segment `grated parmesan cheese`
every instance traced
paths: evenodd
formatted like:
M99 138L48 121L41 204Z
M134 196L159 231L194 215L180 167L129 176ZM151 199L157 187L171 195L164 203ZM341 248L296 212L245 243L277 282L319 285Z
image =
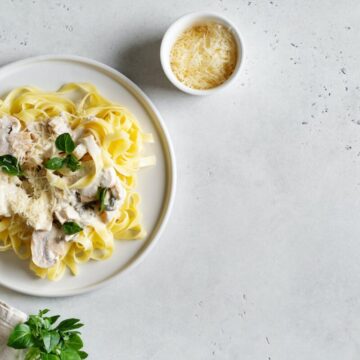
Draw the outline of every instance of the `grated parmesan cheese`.
M210 89L220 85L228 79L234 71L237 60L237 46L231 31L224 26L216 23L209 23L207 24L195 26L185 31L178 39L175 43L171 51L170 60L172 70L178 79L185 85L194 89Z

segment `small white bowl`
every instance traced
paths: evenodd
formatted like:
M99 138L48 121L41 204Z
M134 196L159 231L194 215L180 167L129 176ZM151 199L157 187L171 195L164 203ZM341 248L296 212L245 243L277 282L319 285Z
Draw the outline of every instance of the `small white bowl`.
M240 35L234 24L224 17L224 16L209 12L195 12L182 16L171 25L166 32L162 40L160 51L160 58L163 70L172 84L182 91L194 95L210 95L223 89L235 80L239 73L241 64L244 57L244 51ZM201 90L191 88L185 85L176 77L171 68L170 61L170 55L172 47L180 35L185 31L195 25L202 24L209 22L213 22L221 24L230 29L237 45L237 63L232 74L225 82L214 88Z

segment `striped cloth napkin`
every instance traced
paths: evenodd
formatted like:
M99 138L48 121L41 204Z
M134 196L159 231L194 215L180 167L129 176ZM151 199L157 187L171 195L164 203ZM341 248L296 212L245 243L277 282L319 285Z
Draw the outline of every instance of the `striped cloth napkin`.
M0 301L0 360L8 360L23 359L24 355L22 351L17 351L6 346L8 338L13 328L18 324L27 320L27 315L19 310L16 309Z

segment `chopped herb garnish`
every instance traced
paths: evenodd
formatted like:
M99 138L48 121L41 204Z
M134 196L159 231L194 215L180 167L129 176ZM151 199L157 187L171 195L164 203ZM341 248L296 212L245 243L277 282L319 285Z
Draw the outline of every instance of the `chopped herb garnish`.
M106 204L105 206L105 201L106 195L108 191L108 188L99 187L98 190L98 194L97 194L100 205L99 206L99 211L102 212L105 210Z
M63 167L65 159L57 157L54 157L46 161L44 165L45 167L46 168L50 170L57 170Z
M111 211L115 209L114 208L116 200L111 190L112 189L100 187L99 186L97 195L97 199L99 203L99 212L107 211Z
M0 167L2 171L9 175L15 176L19 176L23 175L20 165L17 158L9 154L5 155L0 156Z
M75 148L75 144L71 137L72 136L68 133L63 133L56 138L55 144L58 150L65 152L68 154L72 153Z
M70 222L65 222L62 226L63 230L66 235L72 235L77 233L83 230L77 223L69 221Z

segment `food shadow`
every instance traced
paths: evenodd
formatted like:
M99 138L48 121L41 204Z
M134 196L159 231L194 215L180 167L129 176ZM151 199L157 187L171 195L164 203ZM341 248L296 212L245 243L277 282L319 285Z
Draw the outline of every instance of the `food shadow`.
M160 59L160 51L161 39L154 39L130 47L124 51L119 52L118 69L136 83L136 84L145 89L158 88L164 90L177 91L175 89L166 77L161 66Z

